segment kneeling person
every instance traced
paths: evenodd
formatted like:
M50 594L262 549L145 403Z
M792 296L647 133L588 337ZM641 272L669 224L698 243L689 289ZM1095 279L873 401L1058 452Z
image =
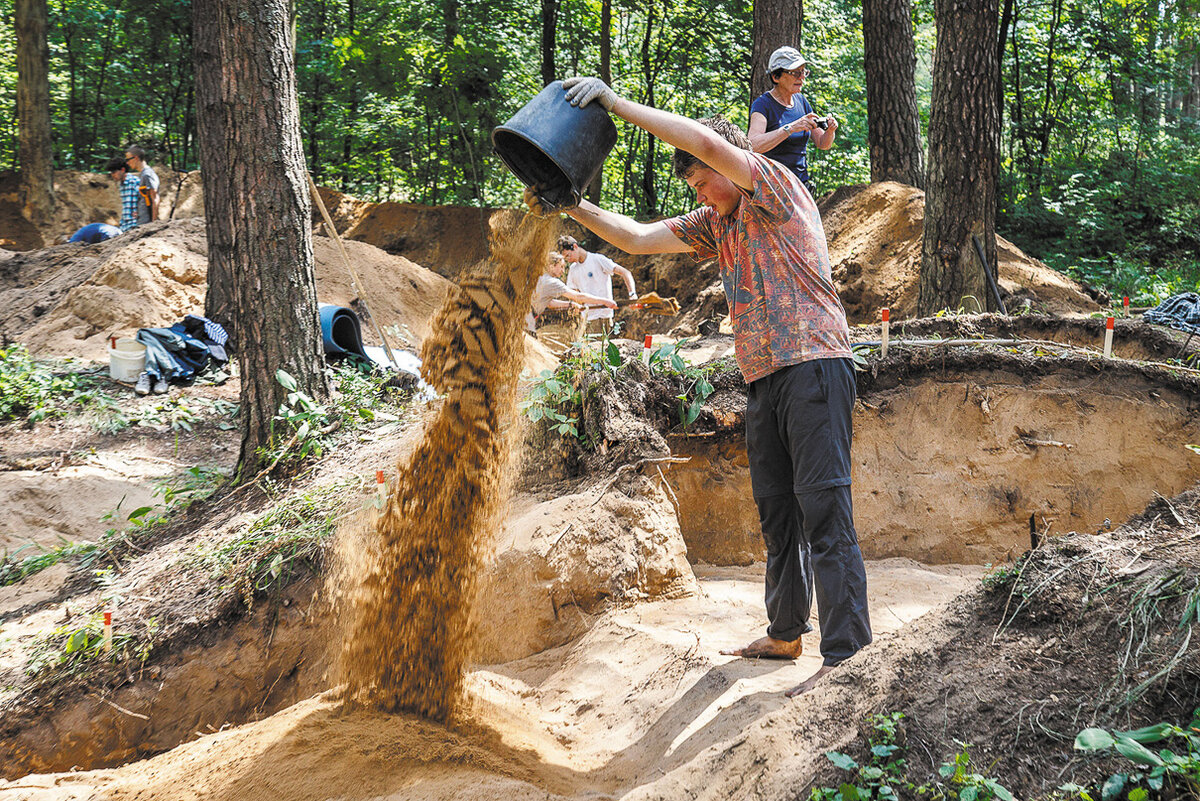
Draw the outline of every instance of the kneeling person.
M580 338L582 331L580 312L585 306L590 307L616 309L616 304L612 300L571 289L562 281L565 270L565 261L561 253L551 251L548 255L548 261L544 273L540 276L533 294L531 311L526 318L526 328L541 340L545 340L553 350L564 350Z

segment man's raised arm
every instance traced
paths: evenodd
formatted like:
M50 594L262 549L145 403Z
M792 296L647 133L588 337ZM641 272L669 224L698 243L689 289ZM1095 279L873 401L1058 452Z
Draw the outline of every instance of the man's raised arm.
M752 188L752 177L746 152L728 142L707 127L692 119L640 104L621 97L599 78L592 77L568 78L563 84L567 91L567 100L581 108L594 100L615 115L645 130L668 144L692 154L702 162L743 189Z

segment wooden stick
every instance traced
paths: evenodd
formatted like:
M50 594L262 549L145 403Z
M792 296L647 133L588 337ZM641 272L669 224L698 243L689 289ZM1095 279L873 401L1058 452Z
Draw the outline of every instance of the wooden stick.
M322 216L326 230L330 237L334 239L341 254L351 278L352 286L362 303L375 332L380 339L394 368L399 369L399 364L387 339L373 314L370 310L363 285L352 265L344 245L320 196L319 191L310 173L306 172L312 197Z

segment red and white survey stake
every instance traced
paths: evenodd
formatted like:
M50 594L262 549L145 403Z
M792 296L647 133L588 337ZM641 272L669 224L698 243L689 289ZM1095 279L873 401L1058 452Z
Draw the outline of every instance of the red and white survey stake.
M889 308L884 307L881 311L882 326L881 345L881 357L886 358L888 350L889 338L889 324L890 313Z
M113 637L112 612L107 610L103 615L104 628L103 633L102 648L107 653L112 653Z
M1111 358L1112 354L1112 348L1114 328L1114 318L1110 316L1106 320L1106 324L1104 344L1104 358Z
M644 344L642 358L643 363L648 366L650 363L652 344L652 334L646 334L644 338Z
M1127 317L1129 316L1130 306L1130 301L1128 296L1123 296L1123 308L1124 316Z
M381 508L386 499L387 492L385 479L383 470L376 470L376 495Z

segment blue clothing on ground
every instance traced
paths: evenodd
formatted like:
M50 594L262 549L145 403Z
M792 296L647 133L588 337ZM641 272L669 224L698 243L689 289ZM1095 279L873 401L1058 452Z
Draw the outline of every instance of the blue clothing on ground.
M759 96L751 105L751 113L761 113L766 120L766 132L774 131L791 122L795 122L813 111L811 104L803 95L793 95L791 108L784 107L769 91ZM762 154L790 168L807 187L810 182L807 164L807 147L810 137L810 131L797 131L792 133L773 149Z
M118 227L103 223L94 223L82 227L73 234L68 241L73 243L78 242L89 244L95 244L119 236L122 232Z

